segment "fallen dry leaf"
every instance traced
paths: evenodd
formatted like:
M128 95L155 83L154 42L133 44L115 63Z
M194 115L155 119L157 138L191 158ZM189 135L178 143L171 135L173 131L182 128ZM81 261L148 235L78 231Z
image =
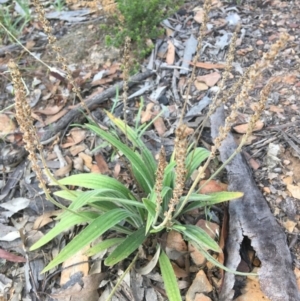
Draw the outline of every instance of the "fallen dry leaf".
M288 75L287 75L282 78L282 82L286 83L287 84L295 84L295 83L297 80L297 75L295 74L290 74Z
M300 187L295 185L289 184L288 183L287 188L288 190L294 198L296 198L300 200Z
M38 126L41 127L45 126L45 124L43 118L39 115L34 112L31 113L32 119L33 117L36 121L37 120L42 124L40 125Z
M61 286L67 283L73 275L79 272L81 273L82 277L87 276L88 274L89 269L88 256L84 255L85 252L89 249L89 245L88 245L75 254L65 261L64 262L62 266L62 270L61 274L60 283Z
M154 106L154 102L153 104L152 102L147 104L146 109L145 111L142 111L141 116L141 124L142 124L151 120L153 116L152 110Z
M188 290L187 294L186 295L186 301L195 301L195 296L198 294L204 293L208 293L212 291L213 289L212 285L211 285L206 276L203 270L200 270L196 275L195 279L193 280L192 284Z
M233 128L237 133L244 134L247 132L248 127L248 123L244 123L246 124L241 124L233 127ZM257 121L253 130L254 131L259 131L263 128L264 124L261 120Z
M177 278L184 278L188 276L188 273L183 269L179 267L176 263L172 262L171 262L174 272Z
M26 47L29 51L30 50L35 46L36 42L32 40L30 40L26 42Z
M199 193L204 194L206 194L216 192L227 191L227 189L228 185L215 180L212 180L204 186L200 191ZM207 180L201 180L199 186L203 185L206 181Z
M69 150L72 156L76 156L79 153L84 151L87 147L85 144L81 144L79 145L75 145L71 146L71 148Z
M251 156L250 154L244 151L243 154L244 154L246 159L247 159L247 161L252 168L252 169L256 170L262 165L259 162L252 157ZM249 139L251 137L250 135ZM254 136L253 136L253 137L257 138Z
M196 223L196 227L197 226L204 230L210 237L214 239L215 237L219 235L220 231L220 228L218 224L209 221L203 220L205 219L201 219Z
M118 178L119 175L121 170L121 165L118 163L117 163L114 168L114 170L113 174L114 178Z
M153 123L154 126L160 137L162 137L165 133L167 129L165 125L162 117L158 117Z
M54 115L52 115L46 118L46 120L44 122L45 125L48 125L55 122L66 114L69 110L68 109L65 109L61 110L61 111Z
M96 164L93 164L90 170L92 174L93 173L99 173L100 175L101 172L99 168Z
M72 161L68 156L65 158L67 162L67 165L61 168L60 168L54 173L55 177L62 177L67 175L72 169Z
M22 262L26 262L26 259L24 257L15 255L15 254L9 252L2 249L0 249L0 258L3 259L4 259L11 262L17 262L21 263Z
M216 64L207 62L197 62L196 65L197 67L205 69L223 69L227 66L225 64L217 63ZM190 64L193 65L192 61Z
M201 24L203 19L204 13L204 12L203 8L196 8L197 10L196 15L195 13L194 19L197 23Z
M276 106L274 105L270 105L269 110L272 112L279 113L283 113L284 111L285 110L281 107Z
M109 169L107 164L106 161L102 155L102 154L99 153L95 155L95 159L100 173L105 174L109 172Z
M220 264L224 265L225 261L224 251L225 249L226 242L228 237L229 227L229 219L228 206L224 206L224 214L222 223L221 230L219 238L219 246L221 250L218 254L218 255L217 259ZM224 270L222 269L220 269L220 277L221 275L220 283L223 283L224 279Z
M84 169L84 162L82 158L78 157L75 157L73 161L74 169L81 171L85 170Z
M211 87L215 85L219 80L221 77L220 73L218 72L212 72L212 73L205 75L201 76L197 76L197 81L202 82L204 82L207 86Z
M174 32L175 31L167 27L166 28L166 36L169 37L173 36Z
M287 220L282 223L286 230L290 233L292 233L293 232L295 227L297 224L298 223L291 220L287 219L289 220Z
M172 230L168 233L166 245L170 250L175 250L178 252L182 252L182 253L187 251L187 246L182 236L179 232Z
M93 164L92 163L93 160L92 157L82 152L81 154L80 152L78 156L83 159L85 166L89 168L90 169L91 169Z
M243 56L247 54L248 53L253 51L253 47L251 46L248 47L243 49L241 49L235 52L239 55L242 55Z
M71 146L75 145L81 142L85 139L86 135L86 131L78 128L73 128L70 132L70 133L66 140L62 145L62 148L67 148Z
M6 138L5 137L6 135L16 130L16 125L14 121L6 114L0 114L0 139Z
M63 107L64 106L60 106L54 105L56 106L47 107L44 109L38 109L34 110L34 113L38 113L46 115L54 115L61 111Z
M300 291L300 271L296 266L294 270L294 271L296 278L298 288Z
M282 180L285 185L288 185L293 183L293 177L289 176L282 179Z
M173 43L169 39L168 44L168 48L166 58L166 62L169 66L170 65L174 64L175 58L175 47Z
M35 230L39 229L48 224L54 221L52 217L57 216L63 211L61 210L55 210L57 211L46 212L40 216L37 217L33 225L32 229Z
M111 75L117 73L115 72L122 70L120 69L121 65L120 63L113 63L115 64L111 64L113 65L109 67L109 74Z
M206 260L205 256L191 243L189 241L188 246L188 250L192 259L195 264L195 265L199 266L203 266L205 264Z
M205 91L208 90L208 87L205 83L197 81L196 79L194 82L195 88L196 86L197 90L201 91Z
M249 165L251 166L253 170L257 170L259 169L261 165L258 161L253 158L250 158L248 161Z

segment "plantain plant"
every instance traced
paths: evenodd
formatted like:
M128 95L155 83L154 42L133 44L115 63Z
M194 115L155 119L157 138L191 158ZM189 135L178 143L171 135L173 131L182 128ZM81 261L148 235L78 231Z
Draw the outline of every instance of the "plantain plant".
M105 265L112 266L136 253L139 247L152 235L157 236L171 230L181 233L186 240L192 242L205 257L217 266L229 271L214 258L208 250L221 253L218 243L199 227L182 223L182 215L196 208L200 208L242 197L241 192L221 192L209 194L199 194L197 186L200 180L204 178L204 172L210 162L216 155L217 150L229 131L238 109L244 105L244 100L263 70L272 62L279 51L286 43L288 36L284 34L263 57L261 61L248 68L239 81L221 97L216 94L209 110L209 117L217 107L241 87L241 91L237 96L223 127L215 140L211 152L203 148L197 148L192 144L188 144L187 127L183 124L182 119L194 76L198 55L195 56L191 78L189 82L181 118L175 133L174 151L169 161L162 147L157 162L142 140L143 128L132 129L120 119L106 112L114 128L106 132L92 121L84 127L108 142L127 162L134 181L130 188L118 180L105 175L88 173L73 175L57 181L47 168L40 143L31 116L31 109L26 99L26 92L17 65L12 61L9 66L15 89L16 115L21 130L24 134L23 138L32 166L48 199L56 205L65 210L58 218L59 222L43 237L29 249L35 250L46 244L62 232L78 224L87 223L86 227L65 246L58 255L43 269L44 273L66 260L101 236L105 237L113 232L117 234L89 248L86 253L89 257L115 245L115 249L104 260ZM172 301L182 300L172 266L166 254L158 243L155 258L159 264L168 299ZM49 26L38 0L33 1L39 16L39 20L48 34L49 42L57 53L57 57L84 109L91 116L89 111L80 95L79 90L68 69L64 59L59 53L59 48L54 46L55 37L50 34ZM217 172L238 152L249 136L264 107L271 85L272 79L262 91L258 109L252 117L247 131L239 147ZM55 195L70 201L70 205L66 208L52 198L38 163L37 150L40 154L44 169L53 184L61 188ZM206 25L210 8L210 0L204 2L204 16L200 31L196 53L200 54L202 39L206 32ZM219 89L221 91L229 73L232 62L237 34L237 29L232 40L226 64L225 74ZM128 87L128 72L124 72L123 96L124 100L124 119L126 122L126 106ZM128 71L128 46L124 56L124 69ZM190 180L192 174L198 170L198 174L192 184ZM78 187L77 191L68 189L69 185ZM136 254L128 268L132 266L138 255ZM126 144L121 140L123 134L126 138Z
M222 267L207 250L209 249L215 252L221 251L217 243L202 229L193 225L185 225L179 222L181 215L195 208L199 208L241 197L243 193L235 192L222 192L207 194L191 193L186 203L184 194L185 184L189 179L191 175L209 156L210 152L202 147L194 149L186 144L187 140L184 127L179 127L176 132L174 153L168 163L163 149L161 148L158 163L141 139L141 130L132 129L121 120L107 112L108 117L116 128L125 134L132 147L122 142L119 135L113 134L117 131L105 131L92 122L84 126L110 144L122 154L128 161L129 167L132 173L136 184L131 190L119 181L106 175L89 173L73 175L58 181L60 185L66 186L70 185L80 187L82 190L70 191L64 189L53 193L57 196L71 201L70 210L63 213L58 217L60 221L48 233L32 246L31 251L40 248L66 229L84 222L88 224L42 271L46 272L63 262L105 233L114 231L119 234L116 238L107 239L91 247L85 254L91 256L114 245L116 247L104 261L105 265L112 266L128 257L137 250L150 235L159 235L164 231L174 230L180 232L186 240L191 241L207 259ZM170 300L180 300L180 294L174 273L168 258L162 250L159 259L160 266L165 283L168 296ZM73 215L74 210L81 215Z

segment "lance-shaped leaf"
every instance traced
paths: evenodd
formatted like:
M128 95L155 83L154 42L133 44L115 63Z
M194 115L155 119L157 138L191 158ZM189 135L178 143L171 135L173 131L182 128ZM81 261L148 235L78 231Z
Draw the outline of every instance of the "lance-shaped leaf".
M106 266L111 266L117 263L126 258L132 253L143 243L146 238L145 231L145 227L141 227L141 228L134 232L125 239L122 243L118 245L114 251L108 256L104 262Z
M67 230L73 226L77 224L79 224L93 220L99 216L100 215L95 212L81 212L81 216L70 214L60 221L59 223L44 236L33 245L30 248L31 251L41 247L50 241L55 237L61 233Z
M184 231L181 224L178 228L177 225L173 225L173 229L183 234L186 239L191 241L195 243L203 248L207 248L216 252L220 252L221 250L219 246L214 240L214 239L209 236L202 228L192 225L184 225Z
M151 190L154 184L154 175L137 152L135 152L126 145L116 138L111 134L99 128L99 127L87 124L86 127L94 132L102 138L108 141L112 145L122 152L127 158L130 162L132 166L135 177L139 184L145 192L150 193Z
M181 211L181 214L197 208L201 208L206 206L210 206L223 202L228 201L239 198L243 196L243 192L241 192L222 191L224 192L218 192L205 195L203 194L193 194L190 196L188 205ZM182 196L181 201L185 200Z
M163 250L159 258L159 262L162 276L164 283L164 284L168 298L168 300L173 301L182 301L179 288L178 285L174 271L169 259Z
M49 270L68 259L105 232L123 220L129 217L131 214L127 211L119 209L115 209L107 212L100 216L92 222L83 230L76 236L72 240L67 246L63 248L61 252L44 268L42 272L45 272Z

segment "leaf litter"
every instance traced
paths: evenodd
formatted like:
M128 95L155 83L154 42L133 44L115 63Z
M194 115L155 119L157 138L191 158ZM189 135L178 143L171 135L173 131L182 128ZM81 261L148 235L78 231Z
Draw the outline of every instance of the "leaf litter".
M299 159L297 151L292 142L297 144L300 138L297 127L292 125L281 128L282 134L275 127L288 121L297 122L298 99L300 86L299 75L291 63L300 59L297 55L299 48L295 41L300 24L291 20L299 12L299 8L290 6L286 3L276 0L269 3L255 6L251 1L238 6L234 6L214 0L214 6L222 9L213 12L199 62L197 62L198 74L190 95L186 117L191 118L189 124L194 131L200 122L206 107L223 70L226 51L232 33L229 27L239 17L248 32L245 36L243 27L237 45L237 51L234 65L236 69L231 75L232 82L250 64L256 61L278 35L279 31L289 30L292 40L280 59L273 65L275 74L282 74L281 70L287 70L289 75L282 75L283 82L277 86L270 100L257 128L255 143L249 143L245 150L249 156L259 167L254 172L254 176L277 220L287 232L288 242L292 243L298 236L299 211L300 207L297 201L300 180L298 171ZM156 77L141 81L131 90L129 99L140 104L138 96L145 96L145 111L142 115L141 123L149 123L161 110L161 99L165 99L166 112L157 119L150 130L145 132L149 149L155 154L162 144L171 153L173 145L172 136L179 116L187 78L190 72L191 62L196 49L196 37L197 29L202 17L201 6L195 8L190 3L185 6L187 14L178 14L165 22L169 38L165 38L158 52L154 51L146 64L150 64L156 73ZM67 128L62 131L60 140L52 142L45 150L50 153L55 143L60 143L60 152L65 161L56 174L63 176L73 171L72 166L78 159L82 170L104 173L112 172L115 176L127 181L131 178L126 174L123 163L116 156L112 161L108 156L110 147L103 145L97 155L89 152L95 145L94 138L85 133ZM35 114L41 137L45 130L68 115L76 105L70 99L71 87L66 86L62 77L56 76L46 77L38 67L33 73L36 89L30 91ZM90 51L88 59L85 55L71 57L71 63L76 65L73 70L77 80L84 91L95 97L120 79L120 66L116 52L99 50L93 45L86 46ZM166 237L166 246L179 256L173 263L187 300L218 300L216 295L211 291L211 282L219 291L221 278L211 265L203 261L198 261L192 256L186 260L187 254L195 252L189 244L182 251L177 251L178 246L169 248ZM112 289L105 284L114 280L104 280L106 274L98 270L94 277L75 274L74 281L69 283L69 289L56 286L50 293L64 301L66 296L73 296L81 291L79 297L83 300L86 290L93 293L86 300L96 296L99 284L104 288L101 298ZM151 294L151 300L162 300L164 294L162 280L154 269L140 281L140 288L133 289L133 285L128 278L115 300L123 300L122 294L133 296L129 291L131 286L137 300L147 300ZM29 189L30 182L34 182L34 175L27 174L28 183L20 186L23 190L17 187L23 172L24 164L10 167L17 175L10 174L1 191L2 204L9 203L14 199L29 200L33 193L38 196L40 192L37 185L35 191ZM49 18L65 20L59 25L62 31L61 38L63 51L71 54L72 45L70 41L78 42L83 38L76 25L70 35L63 33L68 22L81 22L93 13L89 10L74 10L69 13L52 13ZM25 232L28 237L43 235L36 232L36 213L32 214L32 203L24 210L26 202L17 202L14 213L21 222L30 216ZM11 226L6 234L2 232L0 247L9 252L15 249L13 242L20 242L19 230ZM44 260L40 255L36 260L31 259L31 273L35 274L29 281L40 284L43 277L37 276L44 266ZM13 110L5 113L6 122L0 132L5 137L9 134L16 135L18 130L13 125ZM51 209L43 207L44 217L37 226L43 231L55 223ZM279 133L275 144L286 151L273 155L270 151L268 143L260 142L266 138L270 139ZM298 239L290 247L294 255L295 272L300 266L300 249ZM242 300L256 285L244 278L245 289L235 291L241 295L235 300ZM238 135L246 131L245 124L249 113L246 109L244 120L238 120L234 128ZM212 220L220 227L219 213L227 208L212 208L210 212ZM186 217L189 223L197 225L197 219L204 221L205 212L197 212L196 218L191 215ZM75 230L69 230L55 241L64 244L73 236ZM57 255L58 249L53 242L42 251L53 256ZM9 287L13 284L4 275L10 275L9 269L1 269L2 283ZM251 94L246 101L249 108L254 108L257 98L255 94ZM130 105L129 122L136 119L137 109L134 105ZM6 58L0 57L0 69L5 68ZM150 261L155 252L150 249L146 251ZM249 300L260 298L266 300L265 296L252 295ZM284 183L284 175L288 175L291 179L288 184ZM4 82L4 91L9 91L9 82ZM31 49L40 51L37 45L32 42ZM24 38L30 40L30 33L26 32ZM110 109L109 103L103 103L104 108ZM105 126L109 126L100 117L100 122ZM25 270L24 275L30 279L29 272ZM114 112L120 116L122 108ZM185 243L182 238L175 245ZM9 216L5 216L4 221L7 225ZM50 160L59 160L57 155ZM26 62L30 64L30 58L25 58ZM27 296L31 295L27 285ZM258 15L264 16L260 19L254 17ZM153 290L147 288L150 282ZM211 190L219 190L218 185ZM3 224L3 232L8 226ZM211 29L217 37L210 34ZM120 276L122 269L117 271ZM113 101L112 95L108 100ZM268 6L272 8L272 15ZM193 17L189 19L189 12ZM77 284L82 280L84 284Z

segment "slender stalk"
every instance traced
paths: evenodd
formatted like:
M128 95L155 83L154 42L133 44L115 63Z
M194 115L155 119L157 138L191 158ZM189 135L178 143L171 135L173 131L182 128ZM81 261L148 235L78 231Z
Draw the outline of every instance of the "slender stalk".
M110 301L111 300L113 296L116 292L119 286L120 286L124 279L127 273L130 272L130 271L138 258L138 253L137 253L134 258L130 264L119 279L116 284L112 290L110 294L106 300L106 301Z

